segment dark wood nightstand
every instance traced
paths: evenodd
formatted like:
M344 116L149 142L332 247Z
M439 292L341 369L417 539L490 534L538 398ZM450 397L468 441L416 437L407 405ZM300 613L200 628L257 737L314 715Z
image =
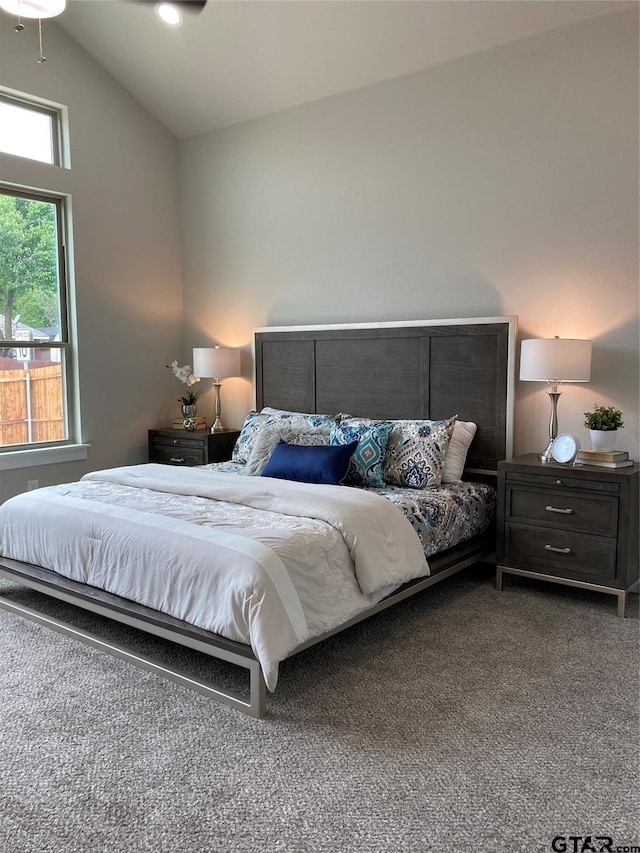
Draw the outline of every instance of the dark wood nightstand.
M618 596L618 616L625 616L626 594L638 589L639 557L638 501L640 465L611 469L585 465L574 467L553 462L541 463L535 453L500 462L498 466L497 549L496 588L501 591L504 574L519 575L582 588L591 589Z
M240 433L240 430L228 430L212 433L207 430L192 432L185 430L163 429L157 429L148 431L149 451L149 461L172 465L193 466L230 460L234 445Z

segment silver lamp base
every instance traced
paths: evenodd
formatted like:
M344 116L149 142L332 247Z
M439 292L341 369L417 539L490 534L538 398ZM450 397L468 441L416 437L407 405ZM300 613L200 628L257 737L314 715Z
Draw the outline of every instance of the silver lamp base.
M557 428L558 424L557 417L557 405L560 394L557 390L557 381L551 384L553 390L549 392L549 396L551 405L551 409L549 425L549 440L546 449L539 454L539 459L544 463L553 461L552 450L552 446L554 441L557 436Z
M545 463L553 461L552 448L555 437L551 438L545 450L540 453L538 457L541 462Z
M214 378L215 400L215 419L210 429L211 433L226 431L227 428L224 426L221 420L221 409L220 396L221 380L218 378Z

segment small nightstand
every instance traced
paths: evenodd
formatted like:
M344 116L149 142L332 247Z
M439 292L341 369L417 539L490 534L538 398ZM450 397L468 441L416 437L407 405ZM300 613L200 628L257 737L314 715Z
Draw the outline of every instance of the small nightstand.
M501 591L504 574L518 575L598 591L618 596L618 616L625 616L626 596L629 591L637 591L639 573L638 512L640 468L638 464L624 468L612 469L586 465L574 467L553 462L541 463L535 453L500 462L498 466L497 549L496 588Z
M239 430L227 430L220 432L177 430L171 429L148 430L149 462L154 462L173 465L194 466L217 462L228 461L231 457L232 451L240 432Z

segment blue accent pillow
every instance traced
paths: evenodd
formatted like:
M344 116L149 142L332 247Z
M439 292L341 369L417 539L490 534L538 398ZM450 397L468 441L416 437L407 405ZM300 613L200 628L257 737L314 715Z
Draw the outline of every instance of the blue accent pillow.
M379 488L383 486L383 471L386 449L393 426L391 423L381 423L376 425L354 424L355 425L331 424L331 445L345 445L356 442L356 449L351 458L345 477L343 481L345 485L361 486Z
M314 445L306 446L289 444L281 439L276 446L260 476L312 483L338 485L345 475L352 455L357 446L357 442L340 445Z

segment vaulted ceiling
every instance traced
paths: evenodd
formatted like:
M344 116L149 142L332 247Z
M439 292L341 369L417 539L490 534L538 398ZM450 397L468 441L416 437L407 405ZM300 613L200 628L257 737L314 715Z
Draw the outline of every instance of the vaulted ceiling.
M120 0L71 0L57 22L177 137L183 138L408 73L561 26L632 7L638 3L594 0L296 0L210 0L199 15L186 15L182 28L169 28L155 15L152 2L124 2Z

